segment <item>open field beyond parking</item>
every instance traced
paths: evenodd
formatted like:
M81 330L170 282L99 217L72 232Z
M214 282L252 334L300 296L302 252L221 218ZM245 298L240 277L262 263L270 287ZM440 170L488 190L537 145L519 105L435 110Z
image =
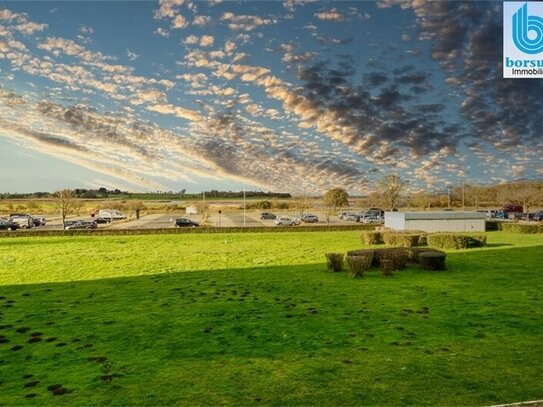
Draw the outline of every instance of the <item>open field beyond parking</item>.
M527 235L489 232L487 248L448 252L446 272L427 273L411 266L388 279L375 270L355 281L345 273L326 273L323 253L361 248L360 232L280 233L181 235L107 236L0 239L0 405L214 405L218 404L267 405L487 405L543 398L543 234Z

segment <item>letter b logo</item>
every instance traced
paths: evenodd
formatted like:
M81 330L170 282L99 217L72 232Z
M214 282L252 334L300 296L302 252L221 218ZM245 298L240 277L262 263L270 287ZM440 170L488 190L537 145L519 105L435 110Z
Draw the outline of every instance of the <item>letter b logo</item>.
M543 51L543 18L534 15L528 16L528 8L526 2L513 16L513 20L512 35L515 46L521 51L528 54L537 54ZM532 34L530 39L530 33Z

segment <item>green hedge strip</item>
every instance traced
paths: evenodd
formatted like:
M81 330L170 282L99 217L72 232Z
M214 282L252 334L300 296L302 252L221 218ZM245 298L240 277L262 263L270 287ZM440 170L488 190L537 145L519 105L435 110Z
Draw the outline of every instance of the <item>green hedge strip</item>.
M5 237L9 238L16 237L39 237L62 236L108 236L137 235L176 234L196 234L219 233L271 233L294 232L346 231L350 231L373 230L375 226L362 224L362 225L313 226L277 227L209 227L179 228L143 229L110 229L80 230L46 230L24 231L20 230L12 232L0 231L0 238Z

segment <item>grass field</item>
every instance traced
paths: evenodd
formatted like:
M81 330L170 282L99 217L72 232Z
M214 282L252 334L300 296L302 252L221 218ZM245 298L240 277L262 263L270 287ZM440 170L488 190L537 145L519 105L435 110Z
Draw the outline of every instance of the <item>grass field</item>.
M543 398L543 236L488 232L489 247L448 253L448 272L424 272L412 267L387 278L374 271L355 281L345 273L326 273L323 253L360 248L360 232L315 232L308 233L27 238L0 239L0 405L214 405L218 404L253 405L485 405Z

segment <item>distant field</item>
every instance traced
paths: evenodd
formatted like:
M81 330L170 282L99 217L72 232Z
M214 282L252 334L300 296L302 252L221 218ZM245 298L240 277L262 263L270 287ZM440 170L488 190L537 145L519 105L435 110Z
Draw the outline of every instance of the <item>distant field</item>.
M214 405L218 404L307 405L485 405L543 398L543 293L543 236L488 232L489 247L448 253L446 272L430 273L411 267L387 279L375 271L358 280L350 279L346 273L326 273L323 252L360 248L360 232L313 232L204 235L112 236L0 239L0 405Z

